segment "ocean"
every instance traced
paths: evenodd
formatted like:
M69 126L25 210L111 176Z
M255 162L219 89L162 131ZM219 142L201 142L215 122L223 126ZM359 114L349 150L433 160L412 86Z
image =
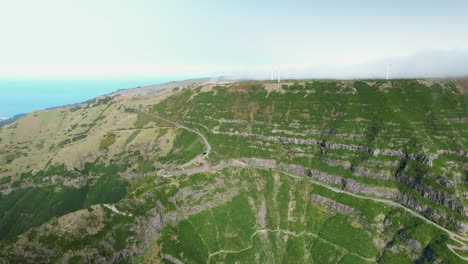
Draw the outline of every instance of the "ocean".
M117 90L162 83L170 81L184 79L171 77L171 78L138 79L134 78L122 79L48 79L0 79L0 117L11 117L19 114L28 113L38 110L83 102L101 95L108 94Z

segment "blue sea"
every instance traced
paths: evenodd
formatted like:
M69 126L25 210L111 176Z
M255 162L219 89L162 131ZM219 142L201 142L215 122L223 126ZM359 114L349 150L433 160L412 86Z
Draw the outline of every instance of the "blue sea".
M116 79L25 79L0 79L0 117L11 117L18 114L29 113L33 111L54 107L83 102L90 99L122 89L133 88L140 86L163 83L165 82L183 79L171 77L172 78L137 79L139 78Z

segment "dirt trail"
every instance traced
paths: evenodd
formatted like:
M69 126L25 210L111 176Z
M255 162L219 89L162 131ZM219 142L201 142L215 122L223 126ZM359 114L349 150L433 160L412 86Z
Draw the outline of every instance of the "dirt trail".
M348 251L347 249L340 246L319 236L315 233L305 232L296 233L288 230L276 229L275 230L271 229L264 228L256 230L251 236L250 239L251 244L247 247L239 250L220 250L216 252L209 254L208 261L209 264L211 257L221 254L237 254L247 250L252 249L254 244L253 239L255 236L261 233L281 233L292 236L296 237L305 236L312 236L345 252L345 253L353 255L367 262L376 263L376 258L367 258L355 253Z

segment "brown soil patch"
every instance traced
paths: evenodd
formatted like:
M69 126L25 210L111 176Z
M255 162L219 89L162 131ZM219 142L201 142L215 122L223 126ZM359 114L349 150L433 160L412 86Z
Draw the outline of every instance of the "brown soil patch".
M282 85L291 85L295 84L290 82L286 83L281 83L281 82L279 83L266 83L264 84L264 88L268 93L268 94L272 92L278 92L283 94L287 92L282 88Z

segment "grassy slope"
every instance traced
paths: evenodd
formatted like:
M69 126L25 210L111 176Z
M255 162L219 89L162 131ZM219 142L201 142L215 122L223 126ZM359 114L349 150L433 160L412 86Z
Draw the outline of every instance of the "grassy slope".
M421 203L426 203L441 210L445 213L453 214L435 202L420 197L422 193L418 193L401 184L394 176L401 162L399 158L384 156L373 156L361 151L352 151L340 150L342 157L336 155L336 150L322 151L319 145L305 146L271 142L260 144L259 140L236 135L214 134L213 131L228 133L233 132L312 139L320 141L402 151L409 154L429 156L439 150L460 151L468 148L468 128L464 121L467 117L466 96L452 82L428 83L412 80L401 80L389 82L382 81L368 82L359 81L353 82L319 81L283 85L282 92L275 91L269 92L262 87L270 85L259 82L243 82L231 87L219 86L208 92L203 93L198 90L187 90L153 106L153 111L176 120L188 120L208 135L215 151L224 159L232 157L264 157L290 163L300 164L351 178L366 184L391 187L415 197ZM463 193L466 189L466 172L462 167L463 162L468 162L467 158L447 155L436 161L432 167L410 161L403 172L413 178L414 184L423 184L437 190L453 194L459 203L463 203ZM355 167L362 167L374 173L383 172L390 176L388 180L372 179L355 171ZM330 165L328 161L340 160L351 162L346 166ZM455 189L442 185L441 180L453 183ZM240 123L221 121L226 119L245 121ZM466 221L466 217L455 214L454 218ZM284 130L294 134L284 134ZM451 225L439 219L441 223Z
M53 217L63 215L86 207L93 204L114 203L125 197L128 181L119 177L123 173L145 174L156 170L154 162L182 164L203 152L203 144L194 133L190 133L171 127L152 118L142 117L140 113L126 111L121 102L109 100L96 100L75 107L37 112L27 116L8 126L2 127L0 131L1 145L0 161L4 159L0 176L4 183L0 187L3 191L0 195L0 238L10 238L20 234L32 227L45 223ZM38 206L35 202L45 200ZM5 160L14 153L10 161Z
M220 173L210 173L164 179L155 176L156 163L183 163L203 152L203 142L194 134L174 127L138 110L151 106L151 111L200 130L207 136L213 148L212 161L243 157L265 157L288 163L300 164L355 180L371 186L382 186L409 192L420 200L461 219L459 215L423 198L397 181L394 175L400 160L393 157L375 156L344 150L321 151L320 147L273 143L244 137L213 134L212 129L223 132L237 131L257 134L316 139L331 142L363 145L380 148L403 149L409 153L428 154L440 149L455 150L466 149L468 132L465 123L458 121L466 117L466 97L451 84L434 84L428 87L418 81L392 81L392 88L381 88L382 82L330 82L320 81L284 86L284 93L266 91L258 81L217 87L205 93L200 89L182 90L158 104L165 96L95 100L77 107L36 112L11 125L0 128L0 189L4 194L0 197L1 237L12 239L1 242L1 255L12 261L24 260L25 256L14 255L16 247L32 253L30 260L49 262L55 260L83 261L85 256L95 260L100 256L110 261L116 256L127 261L134 259L145 249L142 260L162 260L166 254L190 262L210 261L215 262L323 262L362 263L364 257L384 263L440 260L457 264L459 260L446 248L447 236L401 211L347 196L333 193L310 183L267 171L226 169ZM466 190L466 172L463 168L466 158L444 156L435 161L422 178L408 166L408 173L425 185L458 195ZM322 196L355 209L351 216L310 202L310 194ZM159 209L166 215L177 215L177 221L171 218L163 229L147 237L148 219L159 219ZM373 173L388 172L391 177L386 179L364 177L350 169L364 167ZM94 204L116 203L119 210L133 214L127 217ZM446 188L437 181L437 174L455 182L455 188ZM69 226L88 227L85 231L68 231ZM265 220L260 219L262 202L266 209ZM208 256L221 250L243 251L236 253L222 253ZM245 120L241 123L223 122L219 120ZM47 251L28 246L37 243ZM70 217L82 221L70 225ZM36 207L37 200L48 201ZM140 250L128 252L135 245ZM43 253L52 249L50 257Z
M374 203L365 202L345 195L339 195L304 181L293 180L286 176L266 171L248 170L236 175L244 182L256 183L225 204L190 217L164 229L157 243L159 258L169 255L188 263L213 262L234 262L238 261L246 263L257 262L269 263L276 262L289 262L320 263L324 260L333 263L363 263L367 259L387 263L398 261L404 263L412 263L411 254L422 260L431 255L456 263L461 262L450 253L440 240L448 239L435 228L411 217L401 210L397 210ZM330 209L310 202L309 197L313 194L329 198L356 210L351 215L330 211ZM262 223L261 208L264 202L266 207L264 226ZM373 239L386 241L382 248L373 243ZM225 171L220 176L226 181L233 172ZM143 259L154 257L155 253L149 249ZM413 249L409 245L410 241L415 241L418 247ZM192 177L206 177L196 175Z

